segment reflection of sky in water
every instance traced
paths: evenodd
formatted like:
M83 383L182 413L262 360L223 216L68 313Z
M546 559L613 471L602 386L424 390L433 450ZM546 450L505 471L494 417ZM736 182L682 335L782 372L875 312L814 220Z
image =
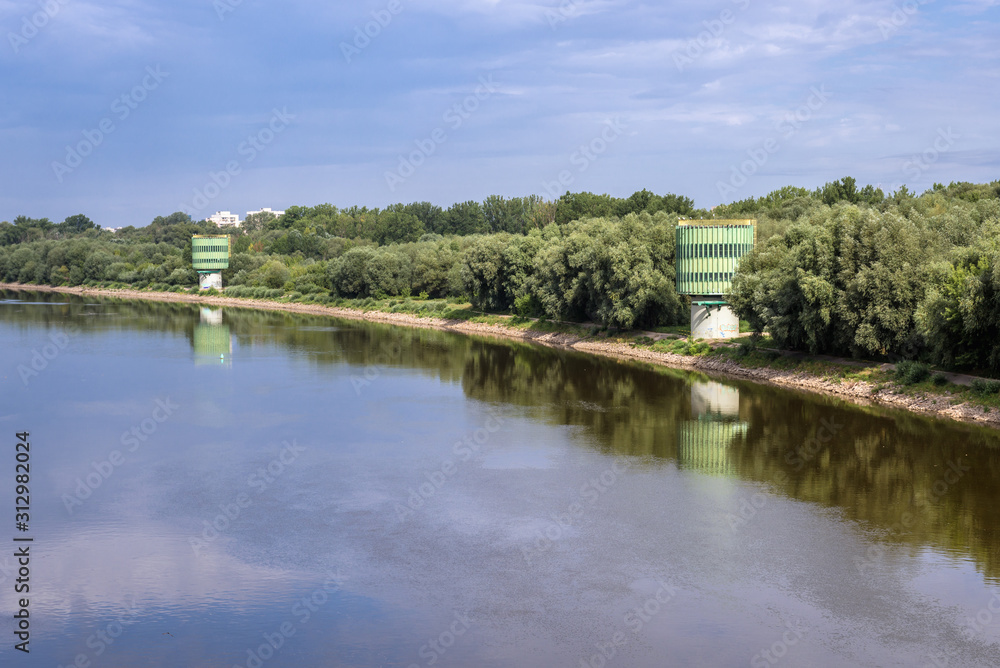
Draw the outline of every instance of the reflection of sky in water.
M346 375L320 373L266 345L240 350L247 363L220 369L199 369L180 362L193 349L189 340L172 334L83 333L5 408L1 424L29 425L33 443L33 609L35 613L32 661L70 662L78 651L96 660L94 632L125 619L125 633L101 657L101 665L147 665L150 650L171 658L164 665L226 665L246 659L241 648L258 645L261 634L291 620L309 642L289 643L268 665L322 665L327 658L353 656L360 666L418 659L416 639L434 632L438 615L413 612L408 604L381 603L351 591L350 579L304 626L299 598L312 595L331 573L346 573L345 566L365 558L336 545L336 534L300 534L288 515L312 517L319 508L344 513L384 502L389 494L329 486L332 477L356 470L358 454L403 462L409 457L386 451L420 434L426 439L438 424L463 424L461 405L440 402L404 370L386 370L380 393L358 398ZM45 341L45 331L3 331L4 369L20 363L12 352L27 351ZM240 493L251 501L214 539L192 549L191 538L205 540L203 523L233 509ZM414 396L420 413L406 425L371 418L386 411L386 402L407 403ZM249 485L250 475L277 471L284 442L294 441L305 448L275 476L254 478L266 488ZM119 466L106 468L114 450L126 460ZM3 598L3 612L13 612L13 600ZM326 640L336 640L336 651L324 649ZM212 321L194 327L226 328ZM460 390L441 388L447 396L456 397ZM95 488L80 487L90 475Z
M880 565L859 577L854 564L878 541L838 511L786 497L776 486L739 477L745 437L755 426L747 405L755 391L715 382L675 383L657 411L680 404L682 419L662 427L677 444L676 458L630 457L626 473L608 474L617 460L594 426L628 421L630 407L588 397L545 406L472 399L474 374L454 383L407 364L380 365L367 377L365 366L336 358L319 366L310 339L294 348L278 345L259 328L251 337L229 318L193 312L187 330L83 332L25 388L11 371L47 339L45 329L0 323L0 368L6 376L0 426L33 432L33 611L36 648L30 665L66 665L80 652L97 659L88 639L137 605L138 613L95 666L246 665L247 652L288 621L297 632L264 666L426 666L430 661L419 650L463 613L475 623L435 666L575 666L619 630L629 637L616 665L661 666L666 656L677 665L745 665L794 623L809 627L808 640L790 650L786 665L916 665L936 648L954 649L962 665L988 665L998 658L994 647L960 643L961 616L975 613L993 594L966 554L892 546ZM197 327L232 327L232 366L196 366ZM676 596L636 635L624 621L629 611L655 597L662 579L677 588ZM126 461L68 513L66 498L117 449ZM303 622L294 607L317 590L331 572L344 576L343 586ZM244 494L250 503L195 554L190 541ZM329 329L308 321L298 332L328 338L328 348L355 345L349 322ZM454 445L486 424L492 414L505 420L467 459ZM736 531L731 521L749 502L755 513ZM155 419L157 403L177 406L161 423ZM146 438L130 451L128 435L136 428ZM5 595L1 609L9 617L13 602ZM292 459L285 442L302 448ZM13 655L4 645L0 664Z

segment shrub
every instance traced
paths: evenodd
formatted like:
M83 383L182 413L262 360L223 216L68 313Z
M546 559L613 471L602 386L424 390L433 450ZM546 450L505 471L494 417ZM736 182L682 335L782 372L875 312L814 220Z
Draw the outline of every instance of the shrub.
M543 311L542 305L538 298L533 294L524 294L514 299L513 309L516 314L525 317L536 317L542 315Z
M895 374L895 379L899 382L905 385L912 385L923 381L929 378L931 374L931 368L929 364L907 360L896 363Z
M676 354L688 356L700 356L708 353L711 349L711 345L706 342L692 342L688 340L680 339L674 340L660 340L653 343L652 349L656 351ZM643 338L648 340L648 336Z
M285 285L289 280L290 273L283 263L278 260L271 260L260 268L259 272L260 280L266 287L273 289L278 289Z
M740 342L735 352L737 357L743 357L752 353L758 350L760 346L761 336L758 334L754 334L749 337L744 337Z
M691 346L688 354L697 356L701 356L706 354L711 351L711 345L706 342L699 342L701 343L696 343Z
M986 396L1000 393L1000 381L996 380L987 380L977 378L972 381L971 388L973 394L979 396Z
M948 378L944 374L940 373L935 373L931 378L932 383L936 386L943 386L949 383Z

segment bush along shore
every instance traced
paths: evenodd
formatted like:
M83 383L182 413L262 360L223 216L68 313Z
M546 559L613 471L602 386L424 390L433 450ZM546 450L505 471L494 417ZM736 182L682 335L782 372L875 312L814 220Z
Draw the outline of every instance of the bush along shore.
M709 373L837 396L856 404L867 405L878 404L960 421L1000 427L1000 381L937 371L925 363L905 361L894 365L777 350L771 337L754 335L728 341L693 341L678 332L625 332L601 326L487 313L474 310L470 304L457 299L341 299L327 305L289 296L269 298L236 297L215 291L181 290L172 292L94 287L56 287L0 282L0 289L74 294L288 311L407 326L450 330L469 334L528 341L599 355Z

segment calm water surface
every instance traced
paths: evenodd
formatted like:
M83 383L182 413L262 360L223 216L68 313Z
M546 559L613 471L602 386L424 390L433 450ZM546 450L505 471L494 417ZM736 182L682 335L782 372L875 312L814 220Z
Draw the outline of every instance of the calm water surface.
M14 549L0 555L0 587L4 618L0 666L359 666L608 667L715 666L1000 666L1000 441L990 431L762 387L526 345L298 315L0 291L0 432L8 445L0 474L9 523L0 538L13 546L14 432L31 432L31 654L14 651Z

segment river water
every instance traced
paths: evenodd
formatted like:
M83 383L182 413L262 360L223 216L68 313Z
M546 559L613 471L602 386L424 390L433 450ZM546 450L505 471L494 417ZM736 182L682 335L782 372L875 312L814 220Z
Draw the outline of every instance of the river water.
M0 666L387 666L580 667L743 666L1000 666L1000 441L992 431L767 387L517 343L285 313L8 292L0 294L0 428L4 441L0 513L7 513L0 576L4 620ZM20 609L13 538L30 536L30 655L15 650L14 615ZM15 434L30 432L30 528L14 529Z

